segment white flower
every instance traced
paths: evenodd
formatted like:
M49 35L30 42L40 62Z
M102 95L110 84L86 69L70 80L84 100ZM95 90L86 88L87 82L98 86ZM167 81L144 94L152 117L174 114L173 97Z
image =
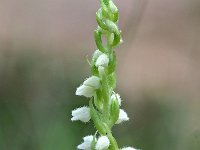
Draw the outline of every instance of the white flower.
M97 140L96 147L95 145L96 150L105 150L109 147L110 143L109 138L108 140L107 136L102 136Z
M85 80L83 84L84 85L79 86L76 91L76 95L88 97L92 97L94 95L96 88L97 90L100 86L100 78L96 76L91 76L91 77Z
M106 54L102 54L97 58L96 62L95 66L96 64L96 68L97 67L101 66L106 67L108 66L109 60L108 56Z
M119 150L137 150L135 148L129 147L125 147L121 149Z
M93 140L93 136L92 135L88 135L90 136L87 136L83 138L84 142L77 146L78 149L85 150L90 150L91 149L91 145Z
M111 96L111 101L117 99L117 100L119 104L120 107L121 105L121 100L122 102L120 95L116 93L113 93Z
M90 86L94 88L94 89L98 89L100 86L100 78L96 76L91 76L91 77L87 79L82 83L86 86Z
M91 119L90 110L89 108L84 106L85 107L78 108L72 111L72 116L71 120L74 121L75 121L79 120L83 122L87 122Z
M96 50L93 55L93 60L95 60L102 54L104 53L100 52L102 51Z
M95 92L95 89L94 88L89 86L81 85L81 86L77 88L76 93L76 95L81 96L83 96L88 97L88 98L93 96Z
M129 118L127 114L124 110L120 109L119 116L118 120L117 120L116 124L118 124L122 122L130 120L129 119Z

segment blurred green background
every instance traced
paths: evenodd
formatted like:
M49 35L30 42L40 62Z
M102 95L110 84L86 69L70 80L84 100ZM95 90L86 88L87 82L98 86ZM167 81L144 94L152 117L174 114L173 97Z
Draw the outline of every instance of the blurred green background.
M78 97L74 94L76 89L86 77L90 76L90 71L85 57L90 58L95 49L93 37L93 31L96 27L95 14L100 5L97 0L72 1L68 0L22 0L18 1L12 0L0 0L0 7L0 150L74 150L82 141L82 137L95 132L92 123L86 124L70 121L72 109L88 104L88 100L82 97ZM113 133L121 147L129 145L145 150L200 150L200 39L200 0L175 0L171 1L153 0L115 0L121 14L119 25L123 32L124 43L116 49L118 61L117 72L118 82L116 92L120 93L123 100L123 107L129 115L130 121L114 127Z

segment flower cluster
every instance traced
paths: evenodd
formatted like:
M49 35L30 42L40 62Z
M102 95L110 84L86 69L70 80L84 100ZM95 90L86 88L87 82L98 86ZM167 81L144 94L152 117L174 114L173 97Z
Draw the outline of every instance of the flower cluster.
M76 93L76 95L88 97L88 95L92 95L90 97L94 96L95 92L95 86L94 87L90 86L87 86L88 85L96 85L97 88L97 84L100 87L98 84L100 83L100 81L97 77L91 76L93 77L88 78L81 86L77 88ZM79 121L85 122L89 122L90 118L91 120L90 108L85 106L78 108L72 111L72 116L71 120L74 121L81 120ZM122 122L130 120L126 112L122 109L120 109L119 112L118 118L115 124L120 124ZM116 94L113 90L113 92L110 98L109 105L112 105L112 103L118 103L119 106L121 106L121 98L119 94ZM85 85L85 84L84 83L85 83L89 83Z
M95 142L96 142L95 150L104 150L108 148L110 143L109 138L108 140L107 136L102 136L98 138L98 140L91 135L87 136L83 138L83 143L82 143L76 147L81 150L91 150L92 146L92 143ZM136 150L135 148L129 147L125 147L121 149L119 150Z
M84 106L76 109L72 111L72 121L77 121L79 120L85 123L92 120L97 131L94 135L90 135L83 138L83 143L77 146L78 149L85 150L137 150L131 147L127 147L120 149L117 143L111 132L113 126L129 120L127 113L122 109L120 109L122 102L120 95L114 92L116 85L116 72L115 74L116 66L116 57L113 48L117 46L122 41L121 36L121 31L117 28L118 16L118 9L114 4L112 0L100 0L101 8L97 11L96 16L98 27L95 31L94 34L96 45L98 49L94 53L92 59L90 63L91 68L92 76L86 79L83 84L78 87L76 91L76 95L80 96L84 96L89 99L89 106ZM107 40L106 46L102 41L102 36L106 36Z
M97 76L91 76L83 82L83 84L78 87L76 91L76 95L80 96L84 96L88 98L97 97L97 91L102 88L102 83L101 85L102 78L101 78ZM114 117L113 119L114 120L114 124L119 124L125 121L126 121L130 120L126 112L122 109L118 109L122 102L120 95L112 91L112 92L109 98L109 106L110 106L109 110L114 112L111 113L117 113L113 116L118 116L117 121ZM76 147L79 149L86 150L90 150L93 141L95 144L95 149L98 150L105 150L109 147L110 143L109 138L106 136L100 136L97 140L95 136L90 135L83 138L84 142ZM92 116L90 107L84 106L83 106L72 111L72 116L71 121L76 121L89 122ZM95 64L98 68L103 66L102 70L104 70L108 65L109 60L106 54L100 54L97 59ZM95 58L97 53L100 53L98 49L94 55ZM124 148L121 150L129 150L131 148ZM113 106L117 105L117 107L116 108ZM111 114L110 117L112 117ZM112 121L111 118L110 121ZM110 108L113 107L115 108Z

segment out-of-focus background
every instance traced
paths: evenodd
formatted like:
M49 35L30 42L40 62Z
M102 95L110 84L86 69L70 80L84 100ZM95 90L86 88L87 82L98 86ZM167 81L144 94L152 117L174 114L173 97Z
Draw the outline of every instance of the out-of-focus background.
M83 97L78 97L74 94L76 89L86 77L90 76L90 71L85 57L90 58L95 49L93 37L93 31L96 27L95 13L99 7L99 0L28 0L0 0L0 7L0 150L74 150L82 141L82 137L95 132L92 124L84 124L79 122L71 123L71 109L88 104L88 100ZM114 0L120 11L120 20L119 25L123 33L124 43L116 49L118 58L117 75L118 82L116 92L120 93L123 100L123 107L129 115L131 121L115 126L113 132L120 146L130 145L145 150L200 150L200 144L200 0L195 0Z

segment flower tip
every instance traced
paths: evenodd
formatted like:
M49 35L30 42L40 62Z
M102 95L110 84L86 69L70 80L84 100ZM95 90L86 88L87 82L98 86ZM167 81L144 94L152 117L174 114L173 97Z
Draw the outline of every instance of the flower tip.
M137 150L137 149L130 147L125 147L123 148L119 150Z
M116 124L118 124L122 122L130 120L129 119L129 118L126 112L122 109L120 109L119 116L118 120L117 120Z
M83 82L83 85L93 87L94 89L98 89L100 86L100 78L96 76L92 76L88 78Z
M78 120L74 117L72 117L71 120L72 122Z
M91 119L90 110L88 107L80 107L82 108L78 108L72 111L72 116L71 121L75 121L79 120L83 122L87 122Z
M107 136L101 136L97 141L96 146L96 150L103 150L108 148L110 144L110 142Z
M86 136L83 138L84 142L77 146L77 149L86 150L90 150L91 148L91 144L93 140L93 136L91 135L87 135L89 136Z
M84 96L88 98L92 97L94 95L95 89L94 88L89 86L81 85L82 86L78 87L75 93L77 96Z
M97 68L98 67L100 66L107 67L108 66L109 60L108 56L105 54L101 54L97 59L95 64Z
M117 100L119 104L120 107L121 105L122 100L119 94L117 93L113 93L111 96L111 100L117 99Z

